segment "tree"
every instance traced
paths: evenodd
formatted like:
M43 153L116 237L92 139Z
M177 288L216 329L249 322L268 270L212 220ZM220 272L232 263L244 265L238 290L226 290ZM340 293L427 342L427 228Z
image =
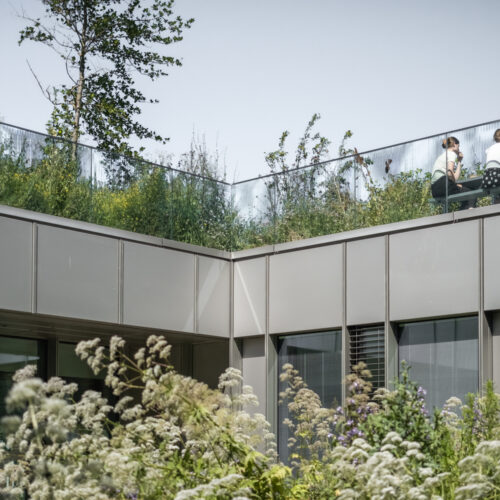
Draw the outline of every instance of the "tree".
M22 14L31 24L20 32L19 44L26 40L40 42L52 48L64 60L70 83L44 89L37 80L45 95L54 105L49 129L52 134L70 139L73 143L73 159L76 155L76 143L81 135L86 133L94 138L99 148L109 152L135 154L128 143L129 137L148 138L165 143L166 139L135 121L133 117L141 113L140 103L157 103L157 99L148 99L136 86L136 76L142 76L154 80L167 75L166 69L171 66L181 66L181 60L159 53L162 47L182 40L182 32L191 26L193 19L185 20L173 13L174 0L41 0L45 7L44 20L31 18Z

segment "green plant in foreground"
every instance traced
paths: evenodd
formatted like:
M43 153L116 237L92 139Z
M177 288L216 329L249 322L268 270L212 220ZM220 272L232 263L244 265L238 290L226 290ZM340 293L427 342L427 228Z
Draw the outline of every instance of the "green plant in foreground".
M114 405L95 392L89 391L76 398L77 386L54 377L47 382L34 377L33 366L18 372L7 402L14 415L4 418L6 441L0 444L0 494L5 498L20 500L25 495L38 499L66 498L127 499L295 499L429 499L456 500L500 498L500 439L499 421L500 399L490 382L485 385L484 395L471 395L465 405L454 397L431 417L425 411L424 390L411 380L405 365L393 391L379 390L370 402L369 372L360 364L346 380L348 397L343 407L326 408L291 365L286 365L282 378L288 385L282 396L290 407L294 472L277 461L268 424L262 415L249 415L243 408L256 400L249 388L241 387L242 379L238 371L229 368L221 378L218 391L175 372L168 362L170 347L163 338L151 336L145 346L129 358L122 339L113 336L108 350L96 340L80 343L76 351L96 373L105 369L106 383L118 399Z
M377 390L373 402L367 402L368 386L363 379L369 374L360 366L347 378L348 394L344 407L328 409L319 404L303 409L303 389L305 384L291 366L285 366L283 377L289 381L288 400L289 409L293 409L291 427L295 434L291 443L294 447L302 431L301 422L308 421L309 440L318 453L300 455L300 450L296 450L293 461L295 478L290 491L290 498L329 499L436 499L500 498L500 434L499 430L500 396L495 393L491 381L486 384L483 396L470 395L468 403L464 405L456 398L451 398L442 410L437 409L431 417L425 408L425 390L410 379L408 367L403 364L400 376L393 391ZM314 394L308 389L308 400L314 400Z
M276 462L268 423L260 415L251 416L238 408L256 399L246 389L239 395L230 395L230 389L241 384L241 375L230 368L221 379L220 391L210 390L206 385L176 373L168 363L170 347L162 337L150 336L146 347L139 349L133 358L126 355L124 341L116 336L112 338L109 350L99 345L99 339L80 343L76 350L95 372L106 371L106 384L119 400L113 406L95 391L86 391L78 401L74 399L77 387L55 377L46 382L33 377L33 366L16 373L15 384L7 399L8 408L23 415L8 417L5 421L9 432L5 443L0 446L0 496L21 499L25 493L31 498L46 499L56 498L137 499L239 498L259 499L284 498L289 469Z

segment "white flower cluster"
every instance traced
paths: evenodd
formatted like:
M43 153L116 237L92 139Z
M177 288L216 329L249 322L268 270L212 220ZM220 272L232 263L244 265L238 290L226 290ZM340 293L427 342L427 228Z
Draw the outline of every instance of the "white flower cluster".
M102 373L115 398L112 405L99 392L87 391L77 399L77 386L55 377L45 382L35 376L34 367L26 367L15 374L15 383L6 400L8 408L13 414L3 419L4 442L0 441L0 498L20 500L27 497L39 500L108 499L186 500L191 499L323 499L327 498L375 500L404 499L458 500L499 498L500 486L500 398L490 386L483 398L470 396L466 406L456 399L450 399L431 425L428 415L421 411L423 389L377 392L381 405L371 403L367 395L369 386L358 381L357 375L350 378L351 393L344 406L331 409L322 407L320 399L304 382L290 364L286 366L282 379L288 385L282 397L291 398L288 424L294 433L291 459L296 473L277 461L275 439L263 415L246 412L259 402L237 369L228 369L220 378L219 390L211 390L204 384L175 372L169 362L170 347L164 338L153 335L134 356L127 356L123 339L114 336L107 347L96 340L80 343L76 350L96 373ZM400 413L407 418L401 426Z
M336 486L339 500L364 499L380 500L397 499L431 499L437 500L441 497L432 494L433 489L443 478L435 477L432 469L424 465L424 455L419 452L419 443L404 441L396 432L389 432L384 440L381 450L377 451L362 438L356 438L349 447L339 446L335 447L327 461L329 478ZM399 457L395 452L401 448L407 450L405 454Z
M461 486L455 490L456 500L470 500L490 498L498 498L500 495L500 441L497 440L493 441L483 441L477 447L474 454L465 458L459 462Z
M244 478L240 475L236 474L232 474L225 477L213 479L209 483L200 485L194 488L187 490L183 490L176 495L174 500L188 500L209 499L218 498L229 493L233 499L250 500L247 495L252 495L248 488L240 488L239 486Z
M466 405L457 398L449 398L443 409L430 416L425 406L425 390L410 380L406 368L393 391L377 390L371 401L369 395L371 386L363 380L364 366L357 365L346 379L347 396L344 405L333 409L323 408L317 394L310 390L293 367L285 364L280 379L287 385L280 395L288 407L290 416L283 422L290 428L292 436L289 440L291 464L294 468L293 498L385 500L392 499L444 500L489 499L500 498L500 441L494 440L500 437L500 395L495 394L492 382L487 382L482 395L468 395Z
M15 375L16 381L7 399L8 409L17 413L4 419L5 443L0 442L0 498L62 499L91 498L96 500L151 498L165 499L202 498L255 498L253 487L274 462L277 451L268 443L276 441L269 431L270 426L262 415L249 415L243 408L257 401L250 388L242 387L242 375L236 370L230 369L221 376L221 388L225 393L209 389L206 385L176 373L168 362L170 347L164 338L151 335L144 346L131 359L126 355L124 339L113 337L107 349L98 339L79 343L75 352L97 373L104 371L106 384L118 398L113 406L98 392L88 391L75 401L77 386L55 377L45 382L35 376L33 367L24 368ZM267 455L257 451L257 447L263 451L269 448Z

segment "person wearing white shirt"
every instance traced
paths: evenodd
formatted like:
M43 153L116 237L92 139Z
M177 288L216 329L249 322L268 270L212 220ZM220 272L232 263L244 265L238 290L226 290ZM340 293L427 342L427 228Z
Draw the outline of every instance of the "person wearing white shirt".
M457 183L461 172L463 155L459 149L459 142L457 138L453 137L449 137L443 141L442 147L446 150L435 161L432 173L431 182L431 190L433 198L443 198L446 194L446 190L449 195L470 191L470 189ZM476 199L463 201L460 206L460 209L471 208L475 207Z
M486 168L483 177L482 188L485 189L492 188L500 186L500 129L497 129L494 134L493 138L495 143L486 150ZM500 195L496 195L494 198L493 203L497 204L500 203Z
M486 161L487 163L486 168L496 168L500 167L500 165L496 166L497 165L492 165L488 166L488 162L496 162L500 164L500 129L497 129L494 134L493 138L495 143L486 150Z

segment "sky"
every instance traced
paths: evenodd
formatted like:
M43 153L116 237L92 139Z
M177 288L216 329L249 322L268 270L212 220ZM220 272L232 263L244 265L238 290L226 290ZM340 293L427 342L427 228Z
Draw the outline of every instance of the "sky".
M289 130L288 148L293 151L308 121L315 112L322 116L316 129L331 140L330 156L334 159L339 142L347 129L353 132L352 145L363 151L485 122L500 119L500 0L213 0L177 0L174 9L179 15L196 18L192 28L184 32L184 41L165 48L165 53L182 58L184 66L171 69L168 77L155 82L140 82L148 97L158 98L161 103L145 106L139 120L145 125L170 138L167 146L145 142L147 157L153 160L163 154L178 156L188 150L193 135L206 143L210 151L218 150L229 181L241 180L269 173L264 154L276 149L281 132ZM28 60L44 86L65 83L66 77L62 60L48 48L32 42L17 46L18 32L26 23L14 13L22 7L32 15L41 12L41 0L0 0L0 46L2 65L0 72L0 119L8 123L43 132L52 107L43 96L27 65Z

